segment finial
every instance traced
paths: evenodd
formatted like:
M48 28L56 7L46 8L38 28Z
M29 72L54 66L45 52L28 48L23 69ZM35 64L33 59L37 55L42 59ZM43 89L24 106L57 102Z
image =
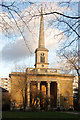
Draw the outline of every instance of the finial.
M41 4L41 15L43 15L43 4Z

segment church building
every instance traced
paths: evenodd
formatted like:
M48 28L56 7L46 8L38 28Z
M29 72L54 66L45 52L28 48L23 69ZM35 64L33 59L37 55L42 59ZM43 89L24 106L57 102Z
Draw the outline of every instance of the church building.
M9 75L11 79L11 102L14 102L14 107L17 108L22 108L26 103L26 109L33 108L33 107L38 108L57 108L57 107L64 108L68 109L69 108L73 107L73 75L69 74L64 74L59 72L61 71L58 69L49 68L48 57L48 49L45 48L44 32L43 15L43 11L41 6L41 12L40 29L39 38L38 47L35 51L35 68L28 68L27 67L26 72L11 72L11 74Z

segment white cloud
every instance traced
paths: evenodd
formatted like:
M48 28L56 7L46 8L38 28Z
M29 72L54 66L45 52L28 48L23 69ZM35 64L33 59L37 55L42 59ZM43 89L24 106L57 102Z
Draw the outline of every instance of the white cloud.
M24 58L28 57L32 52L33 54L38 45L38 39L39 41L38 37L36 37L27 31L26 31L25 35L27 46L28 44L28 47L26 46L24 41L22 37L21 37L18 39L13 43L9 43L4 46L2 52L2 56L3 60L8 61L15 61L19 60L23 58L26 59ZM47 29L49 30L45 31L45 37L46 47L49 49L55 49L57 48L59 44L58 44L60 37L59 38L59 39L54 36L54 31L55 33L59 32L57 33L61 32L60 30L56 29ZM38 31L39 30L35 29L36 34L37 36ZM60 36L63 38L65 37Z
M53 29L50 28L46 30L45 33L46 46L50 49L54 49L52 50L59 48L60 46L60 39L62 43L63 40L64 42L64 40L66 37L62 31L56 28L51 28ZM62 32L62 34L61 35L57 35L60 33Z
M3 60L7 61L11 61L20 60L20 59L28 57L30 54L30 50L33 54L35 50L36 47L37 49L39 37L39 29L40 21L40 17L35 18L28 22L28 21L31 17L31 15L36 14L41 14L39 13L40 11L40 7L41 9L40 5L36 6L37 5L33 5L28 7L23 11L22 11L20 15L23 16L23 20L22 22L22 20L16 18L17 23L20 27L21 31L23 31L25 39L25 42L22 37L20 37L13 43L14 42L6 44L3 48L2 52ZM45 37L46 47L51 49L55 49L55 48L59 47L58 44L59 40L62 39L62 41L65 37L63 33L62 35L57 37L57 36L54 35L61 32L62 32L62 31L56 28L52 28L46 24L45 25ZM18 34L18 35L20 34L19 30L16 25L16 24L12 18L10 20L9 17L5 17L7 16L5 15L9 16L8 15L6 12L3 16L4 18L9 24L11 26L10 28L8 25L8 27L10 34ZM51 5L52 10L53 11L55 10L63 12L66 10L66 7L62 7L62 8L58 6L58 3L53 3L55 4L49 4L48 3L47 7L45 3L45 7L44 11L46 12L50 12L51 10L51 9L47 9L49 8L49 5ZM45 24L47 20L48 21L52 19L56 19L55 16L51 15L49 16L44 16L44 22ZM26 26L23 21L26 22L26 24L29 26ZM11 28L12 27L14 29L13 31ZM30 14L27 13L30 12ZM25 44L26 41L26 46Z
M17 40L15 41L17 42L7 44L3 47L2 54L2 59L6 61L14 61L12 60L16 61L21 59L22 58L26 58L26 56L28 56L30 54L28 49L25 45L23 41L22 37Z
M2 66L0 70L0 76L3 75L3 76L5 75L9 76L7 75L12 71L13 71L13 65L10 61L12 61L14 64L17 63L19 64L19 66L26 64L26 67L32 67L34 63L35 59L32 57L34 56L30 56L30 53L28 49L25 45L25 43L22 37L19 36L21 36L19 31L18 28L17 28L13 18L9 17L9 14L6 12L4 12L4 14L1 13L4 19L5 20L10 24L8 26L7 22L4 26L4 22L1 18L0 20L3 24L3 28L7 27L7 30L9 30L9 34L12 36L14 34L16 34L20 37L14 41L16 42L11 42L10 40L11 43L8 42L3 48L1 52L3 57L2 61L3 65L0 63L0 67L2 65ZM23 32L24 32L24 34L26 42L32 53L34 53L35 49L38 45L39 35L39 33L40 17L39 17L32 19L31 18L31 15L36 14L40 14L40 10L41 6L40 7L41 2L45 2L45 0L42 1L40 0L40 4L39 5L35 5L29 6L19 14L22 16L23 16L23 20L24 20L28 26L27 28L25 25L24 23L23 25L22 19L21 21L17 15L14 14L14 16L16 16L15 19ZM66 38L65 37L63 33L61 36L55 36L53 35L59 33L63 31L58 30L60 29L54 28L54 29L47 25L46 21L48 22L50 20L56 20L55 16L51 15L47 16L44 16L45 30L45 39L46 47L50 50L51 48L52 52L49 52L49 62L53 61L52 62L50 67L55 67L55 66L59 67L55 62L58 58L54 58L54 54L53 49L54 49L60 46L58 46L58 42L62 37L62 40ZM58 12L62 12L62 13L67 10L67 11L71 11L68 9L65 8L67 7L62 7L58 6L57 0L56 1L56 2L53 0L50 1L52 1L51 5L50 3L47 4L50 0L43 4L45 8L44 11L45 12L55 11L57 10ZM4 2L11 1L9 2L16 1L20 1L22 2L26 0L7 0ZM32 20L27 24L27 23L30 19ZM28 12L31 12L31 14L30 16ZM6 33L3 29L4 34ZM49 8L52 7L52 10ZM64 64L60 64L61 66ZM56 3L53 4L53 2L54 2ZM59 1L62 2L62 0ZM34 11L32 10L33 8L34 10ZM12 27L13 29L10 28ZM1 12L3 12L2 10ZM4 59L4 63L3 61ZM53 62L54 59L54 63ZM4 38L3 39L4 41ZM9 60L9 63L8 62ZM11 68L12 66L12 69Z

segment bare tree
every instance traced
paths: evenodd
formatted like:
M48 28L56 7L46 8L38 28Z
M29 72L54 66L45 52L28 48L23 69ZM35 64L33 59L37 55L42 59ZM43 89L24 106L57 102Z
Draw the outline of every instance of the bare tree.
M78 101L78 105L77 106L79 110L80 104L80 68L79 63L80 59L78 55L80 51L76 50L78 49L74 50L76 49L72 49L70 50L64 51L60 53L59 54L61 61L58 63L62 65L61 66L60 68L64 71L64 70L70 72L72 71L72 73L74 76L78 76L78 91L77 89L78 93L77 97Z
M27 102L27 84L26 80L27 82L26 75L26 65L21 66L19 65L15 65L13 69L15 70L12 70L16 72L14 72L15 78L15 80L12 79L12 76L11 79L12 82L10 83L15 85L11 85L11 89L14 89L12 90L14 91L11 90L11 102L14 102L14 104L17 103L20 105L18 107L24 110L25 111L26 110ZM15 92L18 97L18 101L16 101L16 99ZM15 81L16 79L16 83Z
M6 2L4 2L0 3L0 5L2 9L2 14L0 14L0 27L3 33L8 34L6 35L11 35L12 33L16 33L16 30L17 30L20 35L22 36L26 46L30 52L31 54L31 50L29 45L28 44L24 35L24 29L22 28L26 27L30 32L33 32L33 27L31 30L29 26L31 21L34 19L35 20L41 16L40 9L40 7L39 7L41 3L37 3L26 1L28 2L23 2L19 3L14 1L6 4ZM61 29L61 33L56 34L55 36L59 36L63 34L64 33L66 37L66 39L63 43L63 45L60 51L62 54L62 51L69 47L71 47L76 40L77 42L80 38L80 34L78 33L78 29L80 26L80 16L78 14L72 15L74 16L65 13L64 11L60 12L52 7L51 4L53 3L50 3L50 9L49 6L46 4L44 4L44 14L43 12L44 17L49 18L51 18L46 20L47 22L47 26L50 27L55 27L59 29ZM72 50L72 53L66 54L69 52L64 53L60 56L62 56L68 61L66 62L70 64L70 68L73 69L73 67L76 71L80 80L80 76L79 69L80 69L77 63L78 63L78 59L75 55L71 56L73 52ZM69 7L70 9L71 0L68 2L62 2L64 3L59 2L58 4L59 8L61 5L66 6L66 11ZM25 10L24 11L24 6L28 6L26 5L29 4L30 8ZM34 23L34 27L35 25L35 21ZM20 7L21 5L22 7L22 8ZM58 40L61 41L61 40L62 39ZM80 92L80 87L79 89ZM15 31L15 27L16 29ZM76 54L78 54L79 52ZM76 60L77 58L77 62ZM79 85L80 86L80 82ZM28 19L25 19L26 18ZM74 36L76 37L73 37Z
M5 32L9 34L10 34L10 31L14 32L15 30L13 26L13 24L22 36L24 40L25 44L31 53L28 43L27 45L27 43L26 39L24 35L24 32L23 27L26 26L31 33L32 31L29 26L30 20L31 22L34 18L34 21L41 16L40 11L40 7L39 7L41 3L37 3L36 1L36 3L27 1L28 2L22 2L18 4L18 3L14 1L15 2L11 2L7 4L4 2L3 1L0 5L2 8L2 15L1 17L2 21L0 26L3 32ZM47 18L51 17L52 14L53 16L52 18L47 20L48 22L48 27L53 26L53 27L57 27L62 30L62 32L54 36L58 36L64 33L65 35L66 33L67 38L65 42L69 41L70 36L74 34L75 35L75 39L74 37L67 45L63 46L66 47L70 46L76 39L77 41L80 36L77 31L80 25L78 24L80 20L79 21L80 17L80 16L76 15L74 16L68 15L63 12L59 12L58 10L52 9L54 8L50 5L54 3L49 3L50 6L47 5L47 3L44 3L44 11L43 15L49 17ZM63 5L64 7L66 4L66 9L68 9L69 8L71 3L72 3L71 0L68 2L62 2L64 3L59 2L58 5L59 6ZM27 6L28 3L30 7L31 6L32 7L28 10L29 9L23 10L24 6ZM22 9L21 10L18 6L22 5ZM9 21L5 20L8 19L9 19ZM36 12L35 10L36 7ZM24 18L26 17L27 19ZM22 11L24 10L24 12ZM21 23L22 21L22 25Z
M17 96L18 94L18 98L20 98L19 102L18 100L19 106L21 109L22 107L25 112L27 101L27 88L25 80L26 82L26 75L24 75L24 78L22 74L17 75L17 73L14 74L17 76L17 80L15 84L14 82L14 88L12 89L14 89L11 94L11 102L14 102L15 105L16 99L14 96L16 96L14 94L15 92ZM13 84L13 81L12 82ZM14 92L14 93L13 94L13 92Z

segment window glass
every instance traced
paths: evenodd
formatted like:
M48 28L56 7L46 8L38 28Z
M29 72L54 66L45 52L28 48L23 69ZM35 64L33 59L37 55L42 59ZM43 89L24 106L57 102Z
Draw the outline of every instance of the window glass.
M40 62L45 63L45 54L43 53L41 53L40 60Z

